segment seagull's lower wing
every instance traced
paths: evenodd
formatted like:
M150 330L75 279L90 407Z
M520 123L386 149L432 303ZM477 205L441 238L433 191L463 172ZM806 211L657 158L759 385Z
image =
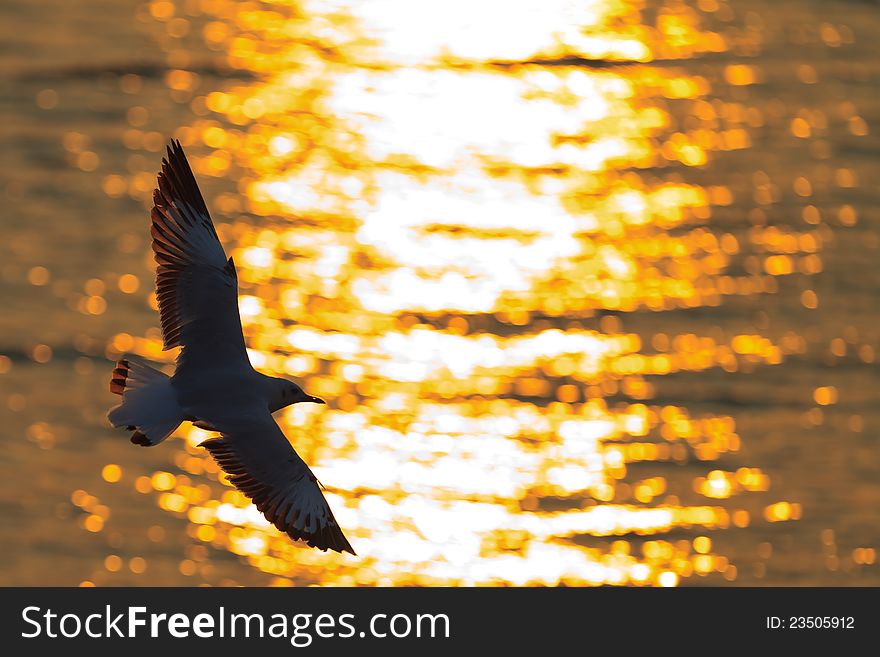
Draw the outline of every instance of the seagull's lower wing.
M156 289L165 349L183 346L182 361L215 361L220 358L247 361L238 307L236 271L232 259L227 259L193 174L179 143L172 143L160 171L151 214L152 247L157 264Z
M257 421L238 420L218 425L221 437L209 439L201 443L227 474L230 482L253 501L261 513L273 524L292 538L305 541L308 545L324 550L355 553L339 526L322 492L315 476L295 451L267 410Z

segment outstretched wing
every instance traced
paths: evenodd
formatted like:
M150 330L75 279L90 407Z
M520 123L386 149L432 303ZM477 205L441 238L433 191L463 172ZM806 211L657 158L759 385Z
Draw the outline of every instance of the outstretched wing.
M310 546L325 550L355 553L339 526L312 472L295 451L267 410L255 421L237 419L216 427L223 435L202 442L201 446L206 448L229 477L229 481L252 500L260 511L271 523L294 539L303 540Z
M158 188L154 191L151 215L152 247L157 264L156 289L165 350L180 346L184 349L180 361L228 359L232 357L247 360L238 308L237 279L232 259L227 260L194 176L179 141L173 141L169 146L158 177Z

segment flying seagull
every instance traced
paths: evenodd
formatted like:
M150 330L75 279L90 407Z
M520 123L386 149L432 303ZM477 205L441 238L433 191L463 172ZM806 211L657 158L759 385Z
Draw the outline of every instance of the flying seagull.
M253 501L261 513L281 531L318 549L355 553L338 524L313 473L289 443L271 413L299 402L325 403L290 380L265 375L253 370L246 352L238 308L237 275L232 257L227 259L194 176L179 141L171 141L159 175L151 213L152 247L157 265L156 290L165 350L180 346L174 375L170 377L129 355L119 359L111 377L110 391L122 396L122 403L109 411L108 418L112 425L132 432L131 441L140 446L154 446L167 438L183 421L190 421L200 428L220 434L201 443L227 474L230 482Z

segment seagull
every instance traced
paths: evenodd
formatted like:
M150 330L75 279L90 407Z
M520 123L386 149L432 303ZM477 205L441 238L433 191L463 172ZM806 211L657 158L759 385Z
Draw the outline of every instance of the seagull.
M180 347L174 374L170 377L129 354L118 360L111 376L110 391L121 396L123 401L107 413L112 426L132 431L131 442L144 447L160 444L185 420L200 428L218 434L201 443L227 475L229 481L252 501L269 522L295 540L301 540L318 549L355 553L337 522L321 490L321 484L284 435L271 414L296 402L326 403L292 381L259 373L251 366L246 350L238 308L237 275L232 257L227 258L180 142L171 140L159 174L151 214L152 248L156 262L156 291L165 350Z

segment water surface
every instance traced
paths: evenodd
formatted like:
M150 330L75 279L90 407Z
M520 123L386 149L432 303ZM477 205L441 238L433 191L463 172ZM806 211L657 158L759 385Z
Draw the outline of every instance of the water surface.
M366 585L876 585L879 501L875 356L878 346L876 172L877 9L861 2L570 1L409 3L398 0L115 2L102 6L14 0L2 8L0 70L15 82L0 92L2 227L0 273L5 311L0 317L0 397L5 448L1 460L5 584ZM277 419L328 490L327 497L359 556L322 553L288 541L227 484L197 444L208 435L187 425L160 448L136 449L104 420L112 360L128 351L171 366L175 354L160 352L146 212L166 135L186 146L226 248L239 267L241 313L253 365L296 378L328 406L287 409Z

